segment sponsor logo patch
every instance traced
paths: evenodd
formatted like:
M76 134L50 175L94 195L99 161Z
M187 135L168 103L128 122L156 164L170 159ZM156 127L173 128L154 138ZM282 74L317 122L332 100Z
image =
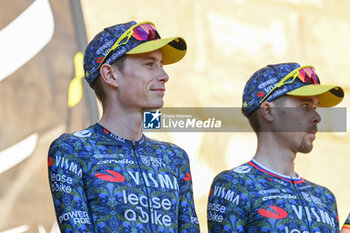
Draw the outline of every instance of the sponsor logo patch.
M259 214L264 217L276 219L282 219L287 217L288 215L288 213L283 209L279 207L270 205L269 207L274 210L272 211L271 211L260 208L258 211Z
M107 181L115 182L119 183L125 181L125 177L119 173L111 170L107 170L105 171L112 175L104 174L96 173L95 176L96 177L99 179Z

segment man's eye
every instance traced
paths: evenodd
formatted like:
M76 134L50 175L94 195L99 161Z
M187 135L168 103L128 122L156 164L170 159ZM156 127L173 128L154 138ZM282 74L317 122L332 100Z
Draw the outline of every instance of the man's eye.
M306 111L313 110L311 109L316 109L316 107L309 104L304 104L303 106L302 104L302 109L304 109Z

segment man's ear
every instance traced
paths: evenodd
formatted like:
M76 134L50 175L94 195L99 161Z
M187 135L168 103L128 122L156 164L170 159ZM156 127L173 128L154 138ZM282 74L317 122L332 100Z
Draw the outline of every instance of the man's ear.
M104 63L100 68L100 71L101 79L107 84L111 86L116 87L118 86L117 78L118 76L114 69L113 69L112 65Z
M258 110L262 118L263 119L268 122L272 122L274 120L273 103L272 103L265 101L260 106Z

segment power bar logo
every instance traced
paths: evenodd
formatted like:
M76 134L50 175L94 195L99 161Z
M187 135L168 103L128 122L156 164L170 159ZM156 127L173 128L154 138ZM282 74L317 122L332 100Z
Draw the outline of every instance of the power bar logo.
M161 127L161 111L160 113L158 109L157 111L146 111L144 112L143 121L143 128L146 129L160 129Z

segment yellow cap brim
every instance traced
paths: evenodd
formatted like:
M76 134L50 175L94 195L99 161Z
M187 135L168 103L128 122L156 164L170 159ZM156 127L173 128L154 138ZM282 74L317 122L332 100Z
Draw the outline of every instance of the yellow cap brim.
M341 102L343 100L344 96L344 92L342 88L338 86L326 85L306 85L287 93L287 95L296 96L318 96L319 100L319 107L331 107L335 106Z
M186 43L184 39L180 37L175 37L171 38L167 38L149 41L148 41L137 46L131 50L126 53L129 54L137 54L151 52L160 49L162 53L163 57L163 64L165 65L175 63L179 61L185 56L187 49Z

